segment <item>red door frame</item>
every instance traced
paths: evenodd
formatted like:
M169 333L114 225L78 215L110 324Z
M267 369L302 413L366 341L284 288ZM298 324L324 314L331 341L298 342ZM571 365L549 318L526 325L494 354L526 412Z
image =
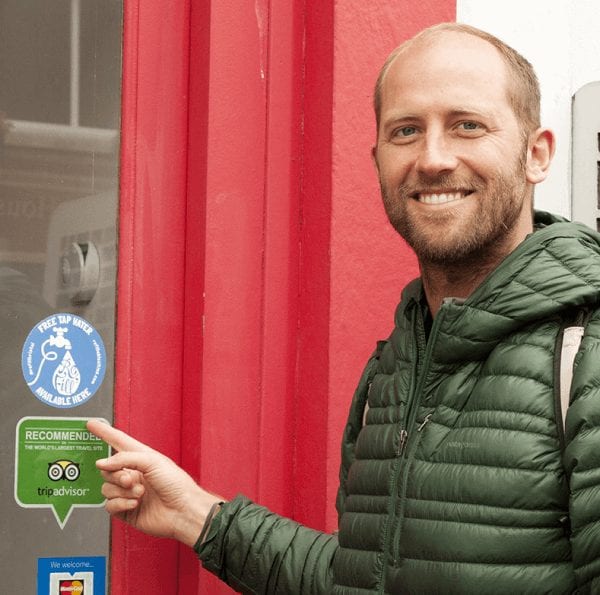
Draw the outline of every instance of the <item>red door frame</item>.
M160 2L125 1L122 140L115 409L115 424L178 461L205 486L231 498L239 490L275 510L320 529L334 529L339 441L349 397L361 364L376 339L387 333L400 287L417 272L410 252L384 225L368 151L374 136L369 124L371 80L389 49L425 25L454 17L454 1L389 4L386 0L311 0L243 2L239 0ZM170 541L146 537L115 521L112 534L111 592L164 593L165 586L185 592L229 592L201 573L191 551Z
M115 424L164 452L176 460L180 459L180 436L184 322L183 317L184 291L186 186L187 170L187 105L189 53L179 47L189 39L189 5L184 0L171 10L157 9L160 3L126 0L124 15L121 166L117 327L116 342ZM177 543L150 539L115 521L112 532L111 593L141 592L158 594L165 585L172 585L178 562Z

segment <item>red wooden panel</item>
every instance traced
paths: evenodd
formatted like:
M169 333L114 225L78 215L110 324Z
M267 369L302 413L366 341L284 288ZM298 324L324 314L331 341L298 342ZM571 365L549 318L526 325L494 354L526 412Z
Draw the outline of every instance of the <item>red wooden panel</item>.
M294 430L293 422L295 387L298 283L301 110L302 90L303 2L271 3L265 1L241 8L238 2L220 3L211 10L209 52L195 51L192 44L192 83L203 59L210 55L208 95L207 148L196 147L207 161L204 251L205 292L201 390L203 396L195 439L186 440L192 449L194 440L201 444L198 466L203 484L230 497L240 490L282 514L292 514ZM226 592L214 579L202 575L199 592ZM200 120L204 115L192 107L190 129L194 126L194 112ZM190 163L197 162L190 144Z
M192 2L190 14L190 57L188 102L189 100L186 230L184 321L184 334L181 441L181 465L196 479L200 478L201 452L199 446L202 415L202 396L203 316L204 272L205 250L204 232L206 223L206 196L209 78L207 57L210 51L210 2ZM180 545L179 565L177 574L180 593L218 593L217 580L199 591L198 586L201 567L194 552L184 545Z
M118 291L118 318L116 360L115 423L177 460L180 448L183 314L185 247L184 243L186 191L187 98L189 10L188 2L171 3L167 12L160 4L128 0L125 4L124 28L123 102ZM164 593L167 586L172 586L177 565L177 544L144 536L115 521L112 542L112 593Z
M262 312L265 129L266 82L264 78L266 33L257 11L265 10L265 1L249 4L230 0L211 4L211 47L209 57L210 87L206 193L204 334L202 392L201 449L201 477L207 487L219 490L228 498L238 490L254 494L257 488L256 463L258 452L257 436L259 431Z
M268 21L268 1L261 0L255 3L227 0L211 3L210 28L210 50L207 56L209 72L207 167L205 196L206 206L204 284L202 375L201 381L202 403L198 442L200 449L200 477L203 485L229 498L241 491L253 497L257 494L261 398L262 332L263 316L265 181ZM229 592L213 578L203 574L198 593Z
M330 274L331 172L334 60L334 2L326 1L306 3L306 31L304 109L304 135L302 153L301 244L300 313L298 335L298 401L296 407L296 445L294 480L294 517L304 524L321 529L325 528L326 494L327 427L329 399L329 354Z
M296 341L298 321L298 287L300 248L300 222L299 199L301 187L302 80L302 60L304 27L303 12L304 2L270 2L268 21L266 124L264 237L262 329L261 346L261 397L258 463L258 482L257 499L280 514L292 515L294 434L293 430L296 372Z

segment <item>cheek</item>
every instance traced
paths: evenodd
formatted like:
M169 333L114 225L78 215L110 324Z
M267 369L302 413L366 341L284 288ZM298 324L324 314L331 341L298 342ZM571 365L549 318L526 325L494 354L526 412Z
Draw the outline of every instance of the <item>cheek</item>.
M402 182L410 170L410 166L406 159L401 159L397 157L395 158L388 158L378 162L378 173L380 180L385 184Z
M466 154L462 156L461 160L464 165L475 174L485 178L495 177L500 173L505 173L509 170L513 170L516 165L515 147L506 147L499 145L482 145L475 147Z

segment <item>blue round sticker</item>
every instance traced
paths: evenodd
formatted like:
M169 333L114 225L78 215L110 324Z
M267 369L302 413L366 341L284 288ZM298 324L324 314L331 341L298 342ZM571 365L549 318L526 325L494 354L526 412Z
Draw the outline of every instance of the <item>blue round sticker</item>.
M99 334L89 322L77 315L66 313L60 313L48 317L36 325L29 334L24 344L22 354L22 369L25 380L31 391L42 402L55 408L72 408L87 402L99 388L103 380L106 367L106 356L104 344Z

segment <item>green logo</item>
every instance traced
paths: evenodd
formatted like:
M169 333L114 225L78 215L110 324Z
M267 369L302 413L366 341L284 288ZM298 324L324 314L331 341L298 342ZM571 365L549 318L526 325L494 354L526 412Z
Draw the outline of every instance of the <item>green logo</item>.
M59 418L25 417L18 422L16 434L15 499L19 505L26 508L52 508L60 528L64 527L74 507L101 507L105 500L101 493L102 478L95 466L95 460L109 456L109 446L89 432L85 426L86 418Z

